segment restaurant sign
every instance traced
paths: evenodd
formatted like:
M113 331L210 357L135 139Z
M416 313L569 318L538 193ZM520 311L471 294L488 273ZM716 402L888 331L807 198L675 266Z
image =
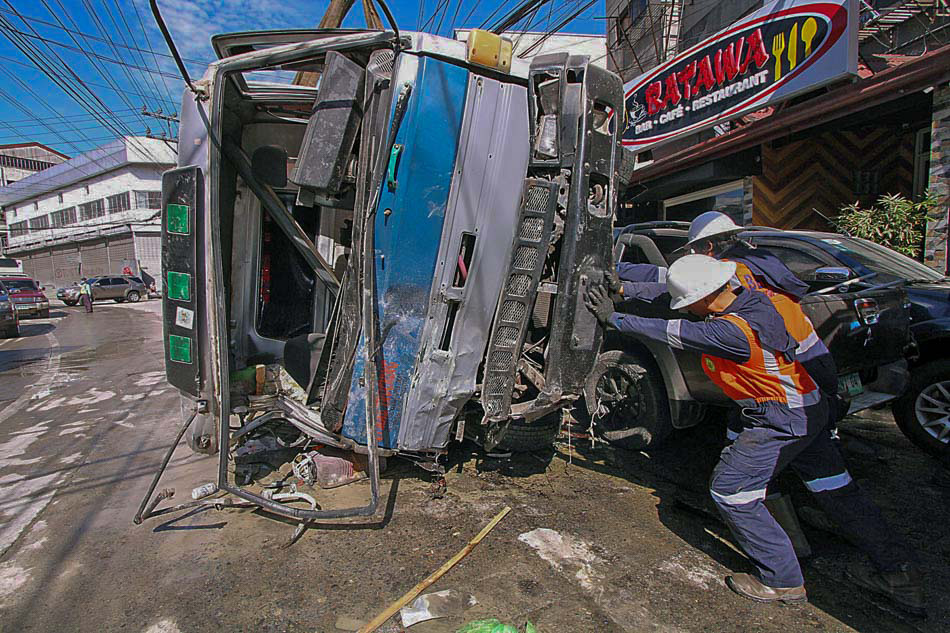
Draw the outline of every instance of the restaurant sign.
M744 18L625 85L628 126L623 136L623 143L627 148L638 151L670 140L680 135L701 130L735 118L745 113L763 108L828 83L857 70L857 32L858 8L856 0L833 0L826 2L795 0L779 0Z

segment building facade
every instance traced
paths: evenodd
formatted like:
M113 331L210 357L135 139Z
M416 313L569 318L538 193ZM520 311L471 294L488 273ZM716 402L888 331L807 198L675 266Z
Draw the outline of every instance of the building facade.
M0 145L0 189L43 170L68 160L68 156L37 142L21 143ZM7 229L4 214L0 209L0 254L4 253L7 241Z
M161 287L160 233L161 177L164 171L173 167L176 161L175 153L165 142L142 137L126 137L23 179L0 190L0 204L7 218L9 236L7 254L22 260L25 272L46 285L64 286L85 277L109 274L134 274L153 279Z
M680 135L633 157L618 223L659 219L688 220L709 209L724 209L740 222L784 228L834 229L833 219L849 204L869 205L888 193L918 199L929 189L943 196L937 214L929 221L924 263L946 272L948 140L950 49L945 43L950 19L945 3L886 0L851 4L860 8L857 33L858 59L857 73L716 127ZM676 52L686 51L763 6L763 2L725 0L714 3L657 2L677 34ZM631 55L663 33L642 31L632 45L623 40L607 38L631 50L614 52L608 59ZM620 23L629 6L643 2L608 2L609 24ZM624 77L629 81L640 75L639 68Z

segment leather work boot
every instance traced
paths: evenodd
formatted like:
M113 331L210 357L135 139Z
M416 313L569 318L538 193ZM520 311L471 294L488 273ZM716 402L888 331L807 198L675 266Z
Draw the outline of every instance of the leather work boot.
M736 593L744 597L755 601L764 603L780 601L786 603L800 603L807 602L807 596L804 586L789 588L775 588L764 585L752 575L743 573L738 573L726 578L726 585Z
M850 568L847 572L848 577L856 584L879 595L889 598L894 604L910 614L920 617L927 617L919 572L910 563L905 563L897 571L887 572L876 571L863 566Z

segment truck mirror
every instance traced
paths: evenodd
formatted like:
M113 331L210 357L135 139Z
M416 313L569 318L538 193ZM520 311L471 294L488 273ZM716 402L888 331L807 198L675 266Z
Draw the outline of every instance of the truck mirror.
M251 159L252 167L252 172L258 180L275 188L285 187L287 183L287 169L288 153L280 146L267 145L259 147L254 151Z

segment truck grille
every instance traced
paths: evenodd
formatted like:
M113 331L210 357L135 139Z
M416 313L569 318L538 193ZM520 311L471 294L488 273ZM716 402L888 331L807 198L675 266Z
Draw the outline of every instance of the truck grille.
M504 419L509 415L518 361L535 298L552 229L557 195L556 185L550 181L528 178L525 182L521 212L507 278L495 317L484 373L482 403L486 417L495 420Z

